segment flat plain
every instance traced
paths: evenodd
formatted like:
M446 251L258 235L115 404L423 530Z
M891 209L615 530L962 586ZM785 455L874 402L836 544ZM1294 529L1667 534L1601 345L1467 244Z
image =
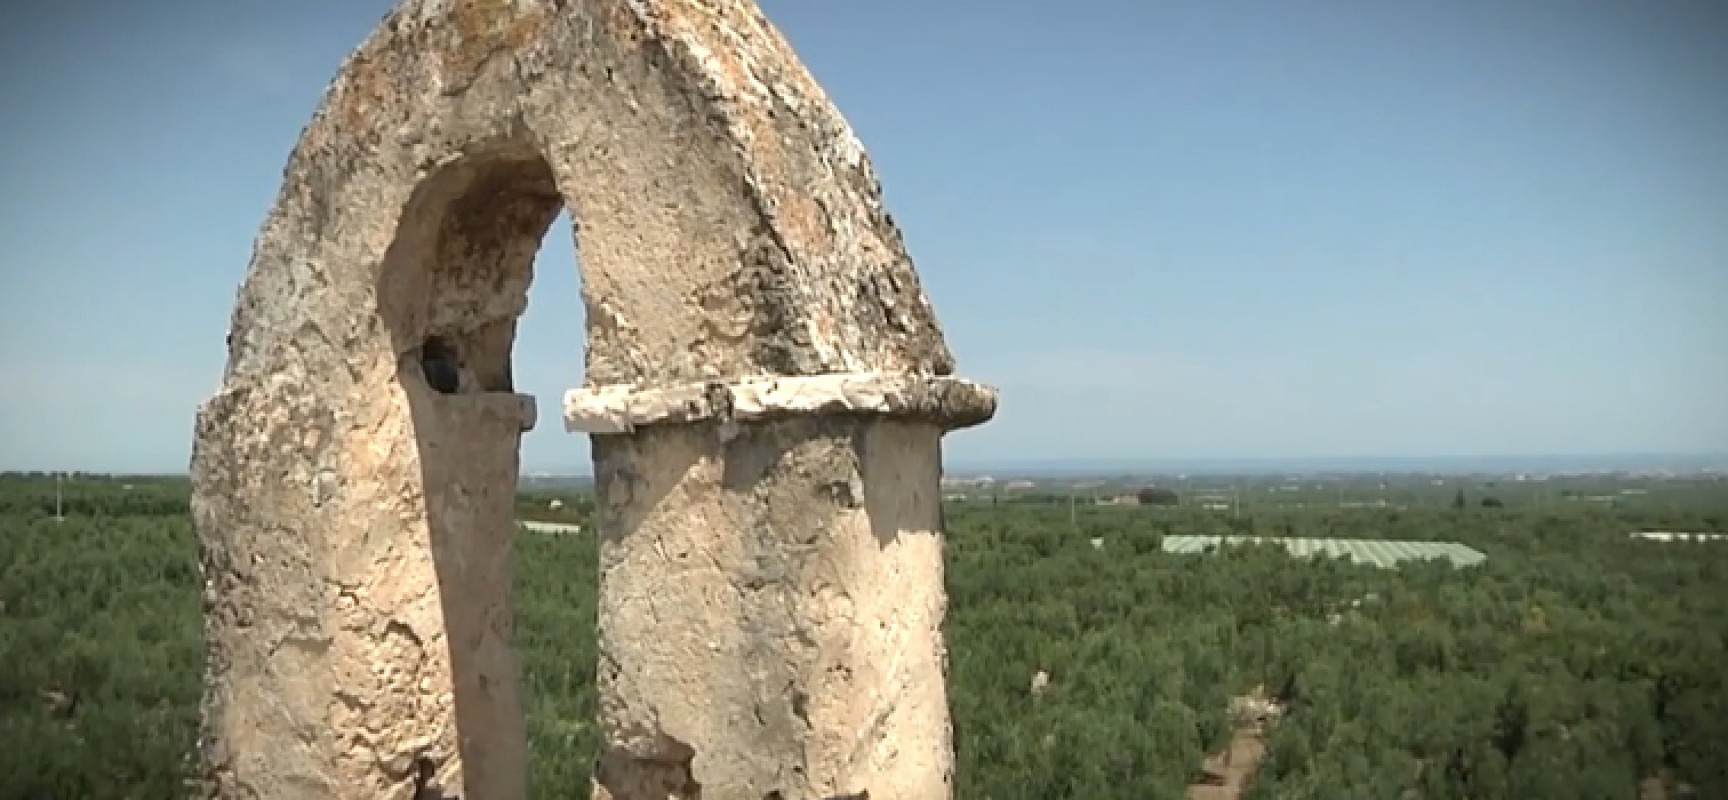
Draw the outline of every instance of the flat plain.
M949 678L957 754L956 797L983 800L1219 797L1290 798L1728 798L1728 541L1654 541L1635 532L1728 532L1728 476L1698 475L1332 475L982 479L953 476L946 482ZM0 776L0 799L182 797L192 773L203 653L199 570L183 477L73 475L57 490L52 475L0 475ZM595 748L595 550L591 492L579 482L539 479L518 495L519 518L578 528L519 532L517 635L528 699L532 797L583 797ZM1224 544L1193 552L1166 552L1178 536L1350 541L1455 543L1485 557L1464 565L1445 558L1366 563L1314 554L1293 555L1285 542ZM1243 721L1236 698L1261 695L1280 712L1275 720Z

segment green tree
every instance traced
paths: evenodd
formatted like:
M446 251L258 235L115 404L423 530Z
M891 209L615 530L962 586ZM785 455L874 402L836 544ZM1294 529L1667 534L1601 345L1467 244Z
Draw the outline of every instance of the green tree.
M1137 494L1137 498L1140 504L1146 506L1176 506L1180 504L1180 495L1173 490L1165 488L1148 486L1141 489Z

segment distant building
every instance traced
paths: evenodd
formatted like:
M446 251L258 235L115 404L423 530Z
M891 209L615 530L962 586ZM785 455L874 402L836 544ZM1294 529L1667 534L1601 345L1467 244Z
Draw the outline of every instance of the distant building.
M1344 508L1385 508L1390 505L1384 498L1371 501L1347 501L1339 503L1339 507Z
M1693 532L1637 531L1630 534L1631 538L1651 541L1670 542L1680 541L1691 542L1728 541L1728 534L1722 533Z
M562 523L531 521L519 521L520 527L532 532L552 535L573 534L579 533L583 530L580 525Z

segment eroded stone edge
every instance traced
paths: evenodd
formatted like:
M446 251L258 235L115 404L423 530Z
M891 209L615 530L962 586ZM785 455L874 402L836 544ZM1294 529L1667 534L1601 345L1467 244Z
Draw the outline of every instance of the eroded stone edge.
M998 392L992 387L957 377L871 373L840 373L809 376L754 377L731 382L709 382L647 388L626 384L585 387L565 392L563 413L566 432L598 435L625 434L646 426L717 421L724 423L770 419L803 414L857 414L929 420L950 430L979 425L995 416Z

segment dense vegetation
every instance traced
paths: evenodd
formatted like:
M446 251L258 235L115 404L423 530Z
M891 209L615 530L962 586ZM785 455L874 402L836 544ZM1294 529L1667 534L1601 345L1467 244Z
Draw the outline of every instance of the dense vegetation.
M1202 756L1229 740L1228 699L1258 686L1284 702L1289 714L1268 733L1268 753L1247 798L1499 798L1579 800L1652 796L1661 780L1668 794L1728 799L1728 544L1662 544L1629 540L1630 529L1728 530L1728 483L1718 480L1650 482L1630 491L1599 478L1589 487L1469 486L1461 503L1457 485L1342 483L1302 487L1235 487L1248 497L1226 512L1181 506L1099 507L1059 493L959 500L949 506L951 692L962 799L1177 798L1196 777ZM51 477L0 476L0 798L169 798L180 792L195 734L201 653L197 566L182 480L74 477L57 521ZM594 541L580 536L524 536L519 581L519 638L529 696L533 797L568 797L585 782L593 749ZM1297 562L1271 547L1239 547L1211 556L1169 556L1158 549L1163 534L1237 532L1281 535L1456 540L1488 553L1487 564L1460 571L1434 563L1382 570L1339 562ZM589 507L580 495L539 493L521 498L523 514L580 521ZM1171 483L1178 499L1221 490ZM1034 698L1029 683L1042 670L1050 689ZM1394 499L1364 508L1345 494Z

